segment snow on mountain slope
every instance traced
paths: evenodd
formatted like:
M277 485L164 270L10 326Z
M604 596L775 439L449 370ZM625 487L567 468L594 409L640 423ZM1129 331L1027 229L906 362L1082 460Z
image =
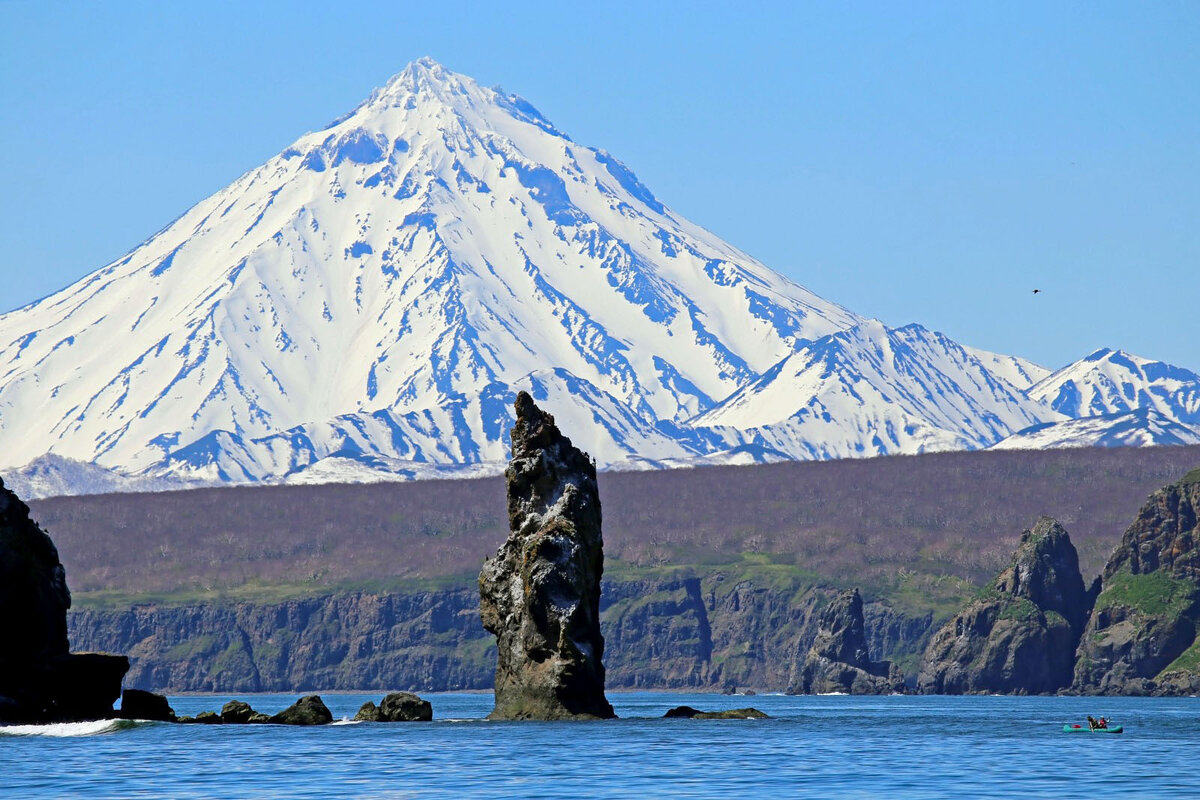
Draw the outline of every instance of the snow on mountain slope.
M992 374L1002 378L1022 391L1029 389L1032 385L1050 375L1052 371L1031 361L1018 357L998 354L963 345L961 349L981 362Z
M1145 407L1133 411L1117 412L1032 426L992 445L990 449L1038 449L1095 446L1106 447L1186 445L1200 444L1200 431L1174 422L1150 408Z
M892 330L874 320L804 345L770 369L762 378L749 384L712 409L692 420L692 425L808 458L816 459L981 448L1033 424L1062 417L1025 397L1016 387L993 374L979 357L946 337L915 324Z
M666 208L615 157L571 141L520 97L498 93L425 59L413 63L348 115L324 130L310 134L196 206L123 258L52 296L0 317L0 466L24 464L48 451L115 469L221 480L253 480L305 470L317 459L353 451L434 463L478 463L507 457L508 393L558 369L599 398L571 433L605 462L638 452L652 458L686 458L693 449L655 431L660 422L677 422L702 412L804 342L858 323L856 316L787 280Z
M1189 370L1115 350L1104 348L1040 380L1027 391L1027 395L1070 417L1080 418L1150 408L1166 419L1188 427L1200 428L1200 376Z

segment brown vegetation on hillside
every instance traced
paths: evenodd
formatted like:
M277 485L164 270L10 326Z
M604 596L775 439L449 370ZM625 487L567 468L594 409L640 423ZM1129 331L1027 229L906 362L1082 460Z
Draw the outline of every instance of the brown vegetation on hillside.
M907 575L946 576L980 586L1006 564L1021 532L1044 513L1060 520L1076 543L1085 575L1095 574L1148 494L1200 464L1200 447L965 453L600 475L609 573L644 567L712 567L750 562L809 573L834 582L892 586ZM493 553L507 534L502 478L395 484L207 489L182 492L45 499L29 504L60 549L77 603L126 603L133 600L312 594L353 587L383 589L420 583L471 584L484 558Z

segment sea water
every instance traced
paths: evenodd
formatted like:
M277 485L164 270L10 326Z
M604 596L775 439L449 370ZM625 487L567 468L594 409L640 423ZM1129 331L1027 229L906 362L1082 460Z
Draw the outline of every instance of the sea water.
M492 706L491 694L426 694L434 709L434 723L350 723L361 703L382 697L376 693L321 695L339 723L322 727L186 725L114 722L0 728L0 798L49 797L291 798L320 797L450 798L771 797L856 798L1028 798L1043 797L1200 798L1200 699L891 696L885 697L609 693L620 719L594 722L506 723L484 721ZM661 719L667 708L686 704L709 711L753 705L771 716L768 720ZM1122 735L1062 732L1065 723L1083 722L1088 714L1105 716L1126 730ZM170 698L181 715L219 709L232 696L195 695ZM289 705L298 695L237 695L262 712L273 713Z

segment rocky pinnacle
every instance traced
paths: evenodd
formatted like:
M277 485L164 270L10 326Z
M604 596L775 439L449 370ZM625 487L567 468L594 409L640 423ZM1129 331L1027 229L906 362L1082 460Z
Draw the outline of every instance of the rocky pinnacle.
M600 583L603 567L601 512L594 461L558 431L552 416L538 408L528 393L520 392L515 400L516 422L511 434L512 457L505 473L510 534L493 559L486 560L479 578L481 616L485 628L496 636L498 652L495 680L495 708L489 718L507 720L550 720L580 718L611 718L615 715L604 694L603 640L599 624Z

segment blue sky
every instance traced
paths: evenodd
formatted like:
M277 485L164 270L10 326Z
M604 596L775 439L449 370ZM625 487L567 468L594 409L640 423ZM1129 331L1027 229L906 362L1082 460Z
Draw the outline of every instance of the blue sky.
M613 151L669 206L821 295L894 326L916 321L968 344L1060 366L1104 345L1200 369L1200 2L762 3L749 10L725 3L520 3L452 6L444 3L88 3L0 1L0 172L0 310L12 309L65 286L124 253L198 201L354 105L412 60L425 54L484 83L520 93L576 140Z

